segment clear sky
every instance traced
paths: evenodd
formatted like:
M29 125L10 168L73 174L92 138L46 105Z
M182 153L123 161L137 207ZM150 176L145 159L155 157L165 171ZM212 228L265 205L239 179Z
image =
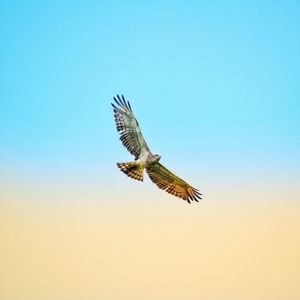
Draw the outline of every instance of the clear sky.
M0 199L0 298L11 300L69 299L146 300L198 300L299 299L300 257L300 83L300 1L29 1L1 0L0 5ZM152 152L162 155L161 163L200 190L204 194L202 203L190 205L156 188L147 177L143 183L129 179L115 167L115 163L134 160L118 139L110 104L115 94L123 94L129 100Z
M123 94L131 103L148 143L153 151L161 154L164 159L172 158L181 163L189 159L198 167L244 165L263 165L300 166L300 97L299 80L300 58L300 7L297 1L255 1L247 4L237 1L81 1L52 1L48 3L37 1L2 1L0 13L1 30L0 121L1 138L0 163L23 163L45 167L53 162L68 166L70 164L102 164L104 160L111 162L131 159L122 148L115 132L110 104L113 96L118 93Z

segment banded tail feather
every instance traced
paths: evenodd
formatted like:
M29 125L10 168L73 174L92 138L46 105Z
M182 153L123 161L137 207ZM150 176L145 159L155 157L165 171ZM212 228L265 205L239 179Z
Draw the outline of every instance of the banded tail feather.
M127 163L117 163L118 168L124 173L128 176L136 180L143 181L143 175L144 167L139 164L135 162L129 162Z

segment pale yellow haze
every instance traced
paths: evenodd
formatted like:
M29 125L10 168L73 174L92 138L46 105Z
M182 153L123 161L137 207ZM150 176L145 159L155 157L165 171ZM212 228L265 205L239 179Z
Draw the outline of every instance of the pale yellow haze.
M157 189L148 182L139 188L134 183L123 191L124 200L117 199L125 185L121 182L120 188L111 187L105 192L84 190L73 192L69 186L51 194L46 186L37 192L25 186L12 184L1 186L0 219L0 240L1 244L0 267L0 300L39 300L43 299L66 300L100 299L107 300L156 300L203 299L207 300L240 299L300 299L300 218L299 191L297 185L282 186L274 193L274 186L257 186L251 192L246 185L237 187L232 194L233 186L222 185L217 192L212 184L205 189L210 192L201 203L188 204Z

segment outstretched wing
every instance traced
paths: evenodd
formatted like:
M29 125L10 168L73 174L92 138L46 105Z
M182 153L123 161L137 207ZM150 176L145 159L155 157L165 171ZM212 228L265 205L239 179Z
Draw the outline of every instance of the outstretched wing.
M148 166L146 170L150 178L159 188L164 190L169 193L185 200L189 202L194 200L198 202L199 199L201 199L201 193L196 189L191 186L183 180L171 172L158 162Z
M135 117L130 105L128 101L127 102L122 94L122 99L118 94L116 99L114 96L114 99L117 105L112 103L114 114L117 131L120 132L120 139L122 143L132 155L134 155L136 160L140 155L142 153L149 153L150 151L144 139L139 126L138 122Z

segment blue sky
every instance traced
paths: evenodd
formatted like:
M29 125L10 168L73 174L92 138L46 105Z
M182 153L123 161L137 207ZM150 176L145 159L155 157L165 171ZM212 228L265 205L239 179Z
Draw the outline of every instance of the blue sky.
M114 126L110 102L117 93L123 94L131 103L148 143L153 151L162 155L164 162L183 164L186 160L190 168L194 165L206 168L236 166L280 166L298 170L300 162L300 94L299 81L300 59L300 4L296 1L253 1L249 3L238 1L56 1L49 2L32 1L1 1L0 20L1 47L0 52L1 69L0 78L0 163L43 167L59 164L67 167L78 164L99 166L104 163L108 165L117 161L128 161L132 159L121 146Z

